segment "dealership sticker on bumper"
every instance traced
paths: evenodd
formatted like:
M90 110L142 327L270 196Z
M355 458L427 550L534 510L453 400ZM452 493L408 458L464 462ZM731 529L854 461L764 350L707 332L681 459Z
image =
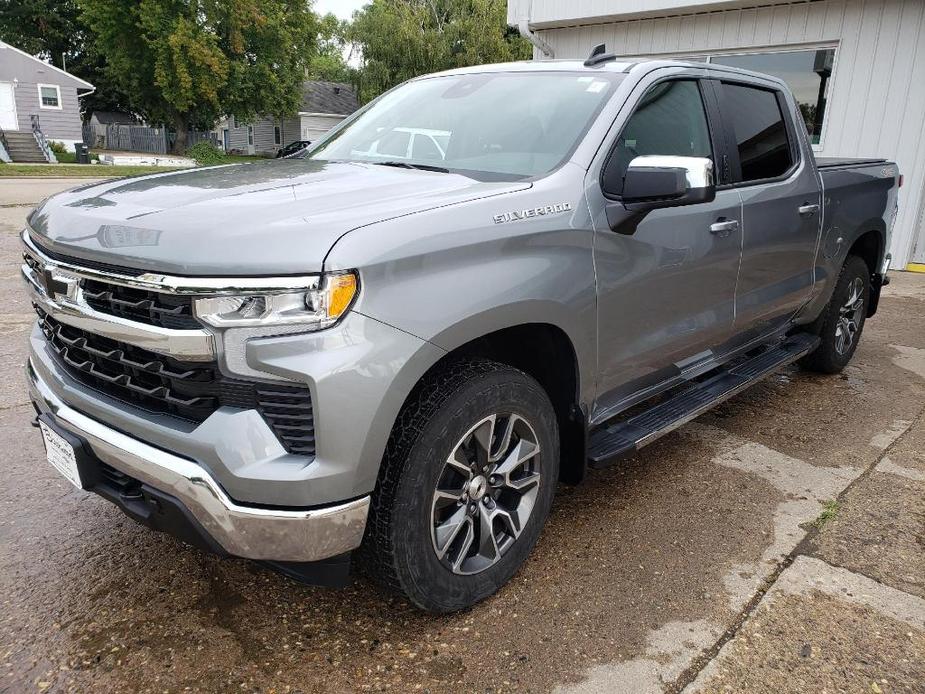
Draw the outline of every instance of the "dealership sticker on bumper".
M44 421L39 421L40 426L45 445L48 462L54 467L67 479L79 489L83 489L77 464L75 451L68 441L54 431Z

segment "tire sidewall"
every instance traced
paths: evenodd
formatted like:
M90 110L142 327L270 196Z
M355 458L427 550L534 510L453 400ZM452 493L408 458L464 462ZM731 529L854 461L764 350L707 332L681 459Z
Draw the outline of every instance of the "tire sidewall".
M395 550L395 568L405 592L419 606L438 612L456 610L470 605L492 594L512 577L536 544L552 503L558 476L559 459L558 430L554 411L543 389L529 376L513 369L504 369L473 380L456 389L424 426L411 449L394 501L392 539ZM495 565L475 575L456 575L438 560L432 544L432 496L446 459L459 440L479 421L494 413L514 413L526 419L533 428L539 441L540 489L532 512L520 536Z

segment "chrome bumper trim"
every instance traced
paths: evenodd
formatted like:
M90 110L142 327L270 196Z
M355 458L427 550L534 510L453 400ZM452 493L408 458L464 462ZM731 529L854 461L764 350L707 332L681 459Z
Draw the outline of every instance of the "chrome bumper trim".
M339 505L306 510L280 510L242 506L231 500L205 468L193 462L149 445L115 430L72 409L57 397L39 375L30 358L28 370L31 397L39 408L54 415L59 425L86 441L99 459L116 469L178 499L205 529L229 554L255 560L298 562L318 561L355 549L363 538L370 500L368 496Z

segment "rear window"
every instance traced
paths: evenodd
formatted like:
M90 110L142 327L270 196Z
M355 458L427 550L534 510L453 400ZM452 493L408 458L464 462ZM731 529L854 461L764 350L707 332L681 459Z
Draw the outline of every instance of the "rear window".
M741 164L741 181L752 181L779 177L788 171L793 163L791 148L785 123L776 94L772 91L733 84L724 84L724 108L733 130Z

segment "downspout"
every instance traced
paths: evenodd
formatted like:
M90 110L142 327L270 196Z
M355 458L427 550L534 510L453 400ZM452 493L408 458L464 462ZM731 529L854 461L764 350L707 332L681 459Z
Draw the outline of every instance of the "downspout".
M520 34L548 58L555 58L555 53L551 46L543 39L534 33L530 28L530 22L532 14L532 10L533 0L526 0L526 12L522 13L517 21L517 28ZM523 7L525 0L521 0L518 7Z

